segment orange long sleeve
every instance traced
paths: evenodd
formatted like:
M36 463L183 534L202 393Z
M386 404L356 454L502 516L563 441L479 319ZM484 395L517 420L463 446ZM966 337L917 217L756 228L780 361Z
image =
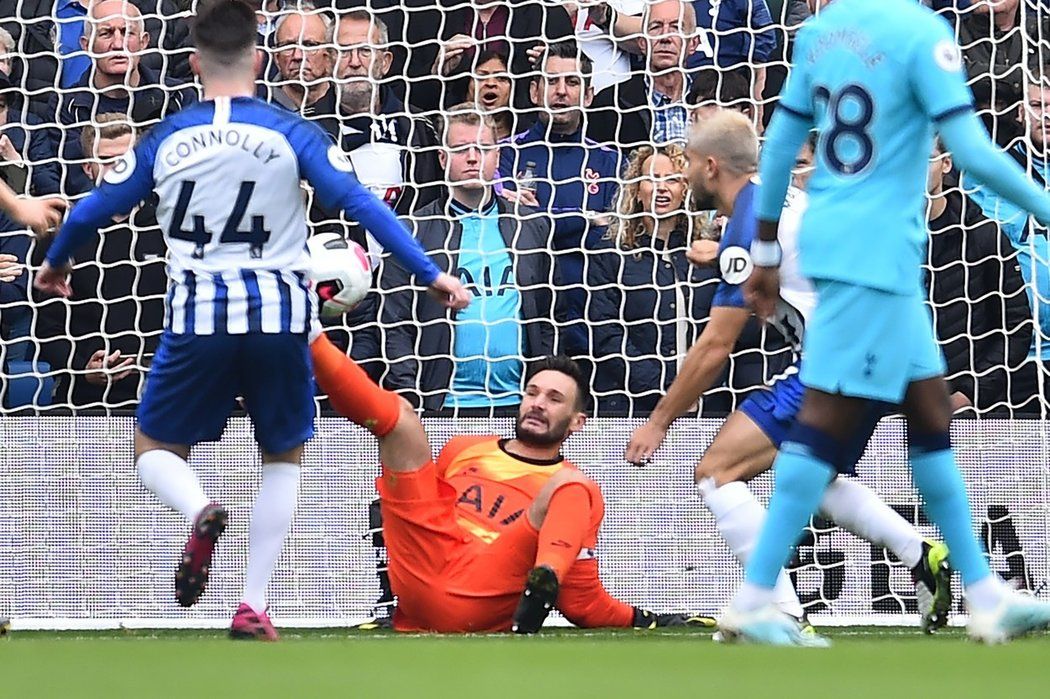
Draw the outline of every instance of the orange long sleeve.
M583 628L614 627L623 628L632 626L634 617L634 608L610 595L600 581L597 559L589 559L576 561L562 583L558 598L557 606L560 612L572 623Z

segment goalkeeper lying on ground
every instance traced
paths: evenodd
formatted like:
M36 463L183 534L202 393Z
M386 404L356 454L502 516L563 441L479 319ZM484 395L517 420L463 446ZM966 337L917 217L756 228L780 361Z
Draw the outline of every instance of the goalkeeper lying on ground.
M358 366L321 335L311 345L317 379L337 411L370 430L379 440L382 475L376 482L381 502L391 584L399 602L392 621L397 630L451 632L538 631L551 609L556 607L568 620L581 627L652 627L714 621L682 615L655 615L612 598L601 585L595 553L598 531L604 515L604 502L598 485L559 455L564 440L584 426L587 387L577 366L567 358L546 359L529 373L513 439L460 436L448 441L435 464L424 428L408 402L374 384Z

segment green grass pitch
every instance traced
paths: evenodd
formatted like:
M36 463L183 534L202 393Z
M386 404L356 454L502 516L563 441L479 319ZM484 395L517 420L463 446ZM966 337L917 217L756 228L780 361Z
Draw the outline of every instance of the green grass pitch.
M378 697L382 698L481 697L488 699L586 697L724 697L908 699L912 697L1050 697L1050 636L1035 637L997 648L970 644L959 629L926 638L914 629L828 629L835 646L828 650L727 647L713 643L709 633L684 630L590 632L556 628L530 638L507 636L410 636L393 633L340 630L284 630L282 643L233 642L217 631L14 632L0 640L0 678L5 696L13 697L325 697Z

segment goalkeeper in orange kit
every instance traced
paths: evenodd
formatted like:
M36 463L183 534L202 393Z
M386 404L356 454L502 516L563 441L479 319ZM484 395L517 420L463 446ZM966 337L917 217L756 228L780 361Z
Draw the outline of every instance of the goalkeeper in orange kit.
M435 463L422 423L408 402L378 386L351 360L321 335L311 346L317 379L337 411L370 430L379 440L382 474L378 480L391 585L399 600L393 619L395 629L407 631L535 633L555 606L570 621L581 627L652 627L685 624L713 625L713 620L679 614L659 615L624 604L607 593L599 579L595 549L605 507L599 486L559 454L567 437L583 427L587 387L577 364L561 356L542 361L529 372L513 439L460 436L447 442Z

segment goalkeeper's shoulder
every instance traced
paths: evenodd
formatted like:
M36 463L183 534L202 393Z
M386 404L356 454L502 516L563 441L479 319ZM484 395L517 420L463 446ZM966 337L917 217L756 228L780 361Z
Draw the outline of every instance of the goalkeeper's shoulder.
M469 449L473 454L476 448L498 454L501 453L499 446L499 437L492 435L457 435L449 439L441 449L437 461L441 473L445 472L450 465Z

